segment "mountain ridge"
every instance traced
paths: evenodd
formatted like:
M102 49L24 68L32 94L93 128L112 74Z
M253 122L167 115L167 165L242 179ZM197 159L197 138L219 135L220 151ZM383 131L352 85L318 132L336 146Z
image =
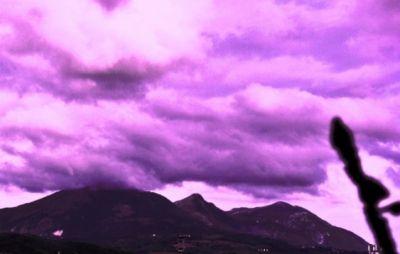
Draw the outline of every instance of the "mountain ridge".
M291 242L297 245L304 245L308 246L319 245L341 249L351 250L364 249L367 243L366 241L354 233L350 231L333 225L306 209L299 206L295 206L285 202L280 201L269 205L260 207L248 208L243 208L233 209L227 212L232 216L235 217L238 222L244 225L248 233L267 236L272 238Z
M186 211L190 214L195 218L201 220L209 226L222 230L234 231L238 231L240 229L235 225L235 221L221 209L211 202L206 201L200 194L195 193L181 200L174 202L177 206Z
M210 236L215 236L232 239L237 239L236 235L243 235L245 239L249 239L248 244L255 239L270 239L274 241L282 241L294 246L330 248L361 251L366 249L367 243L361 238L351 232L331 225L305 209L282 202L256 208L236 208L229 211L223 211L212 203L207 201L199 194L193 194L174 203L161 195L155 193L133 189L101 188L84 188L72 190L65 190L57 192L38 200L12 208L6 208L0 209L0 231L23 234L32 234L47 238L56 238L55 232L61 233L61 237L68 240L79 241L131 250L154 245L154 242L171 242L180 234L189 234L198 239L206 239L211 244ZM346 239L345 243L354 242L348 246L340 245L334 241L342 239ZM329 233L334 237L324 235L324 241L318 238L318 233ZM295 237L300 229L307 233L300 237ZM312 229L314 223L318 230Z

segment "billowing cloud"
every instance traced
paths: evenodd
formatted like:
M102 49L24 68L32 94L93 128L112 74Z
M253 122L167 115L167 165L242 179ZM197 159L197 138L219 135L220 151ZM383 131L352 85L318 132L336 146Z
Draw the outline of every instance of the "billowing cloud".
M21 91L33 90L48 91L67 100L109 98L114 99L135 97L142 94L145 87L169 71L196 59L202 58L208 42L201 36L201 28L208 17L207 10L210 4L206 1L196 4L189 4L184 1L173 1L163 4L153 1L71 1L61 4L50 1L32 1L22 1L18 4L7 0L0 14L0 61L6 65L6 71L14 80L13 85ZM115 10L104 12L103 8Z
M336 158L327 141L330 116L340 114L355 128L362 147L376 153L373 148L384 142L391 142L399 131L390 126L396 117L387 103L381 104L374 99L326 98L296 89L278 89L258 84L254 84L227 96L204 99L182 94L174 89L156 88L148 92L145 98L138 101L99 101L95 104L83 104L79 102L67 102L45 94L33 94L20 96L8 94L10 101L3 106L2 133L3 141L2 148L3 158L0 179L3 184L14 184L31 191L39 191L81 187L88 185L107 185L134 186L139 188L150 189L185 181L196 181L218 186L230 186L257 196L273 197L284 193L303 192L319 195L318 186L326 181L325 165ZM368 125L378 113L381 118ZM363 114L366 109L369 114Z

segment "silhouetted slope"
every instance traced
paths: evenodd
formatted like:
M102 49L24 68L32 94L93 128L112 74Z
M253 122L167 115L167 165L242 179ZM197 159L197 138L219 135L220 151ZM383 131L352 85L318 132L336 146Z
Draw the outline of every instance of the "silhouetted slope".
M309 211L303 208L282 202L278 202L268 206L253 208L236 208L228 212L244 229L246 232L257 235L261 235L269 237L273 239L279 239L296 245L307 246L318 246L331 247L339 249L365 251L367 248L367 242L353 233L344 229L333 226Z
M127 246L136 240L145 241L152 238L153 234L159 235L175 235L181 233L202 231L204 227L171 202L162 196L154 193L134 190L120 189L84 189L61 191L37 201L14 208L0 209L0 230L9 232L34 234L45 237L51 237L56 230L63 230L62 237L66 239L118 246Z
M214 228L224 230L232 230L236 231L239 230L238 225L234 219L223 211L210 202L205 201L203 197L199 194L192 194L192 195L181 200L175 202L176 205L190 214L195 218L201 221L207 225Z

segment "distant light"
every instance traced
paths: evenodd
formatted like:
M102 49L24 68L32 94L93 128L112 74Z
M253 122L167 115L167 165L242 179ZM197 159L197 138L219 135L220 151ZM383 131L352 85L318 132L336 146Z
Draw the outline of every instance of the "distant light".
M63 234L63 230L61 229L59 230L57 230L53 232L53 235L57 237L61 237Z

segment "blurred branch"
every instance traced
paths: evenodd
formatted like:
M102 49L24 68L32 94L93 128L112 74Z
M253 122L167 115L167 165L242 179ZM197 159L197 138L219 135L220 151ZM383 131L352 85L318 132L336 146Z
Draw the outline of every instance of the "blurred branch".
M381 212L386 212L391 213L391 214L396 216L400 216L400 201L396 201L398 202L395 202L389 205L382 208L381 207Z
M362 168L354 138L351 129L345 125L341 119L336 117L331 120L330 138L331 144L338 154L345 165L345 170L351 181L357 186L359 197L364 206L364 213L370 228L379 247L381 247L384 254L396 254L396 249L394 241L386 219L382 215L383 212L389 212L397 215L400 211L400 203L397 202L381 209L378 206L379 202L389 196L389 193L386 187L379 181L365 174Z

